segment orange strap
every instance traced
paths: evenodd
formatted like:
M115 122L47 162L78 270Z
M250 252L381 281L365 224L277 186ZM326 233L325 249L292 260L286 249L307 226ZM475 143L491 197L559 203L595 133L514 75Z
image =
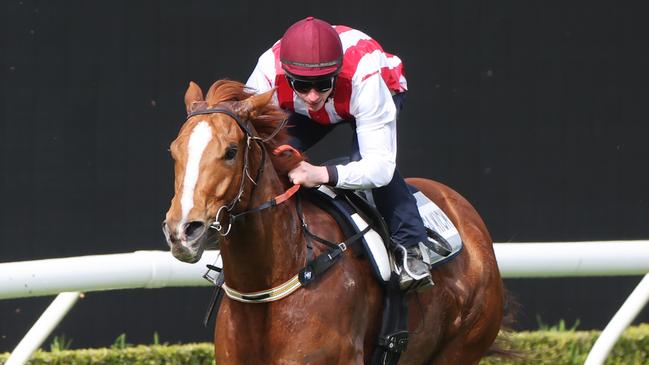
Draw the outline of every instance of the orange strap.
M282 145L278 147L272 152L274 155L278 155L281 153L289 151L290 152L295 155L300 156L302 156L300 152L291 146L289 145Z
M238 214L230 214L230 224L239 217L247 214L260 211L280 204L291 198L299 189L301 185L294 185L283 193L256 207L240 213ZM288 151L299 156L301 156L300 152L288 145L282 145L275 149L272 153L276 155L283 152ZM218 220L218 214L217 217Z
M296 193L299 189L301 185L293 185L292 187L287 190L282 194L278 195L275 199L276 204L280 204L287 200Z
M301 185L294 185L283 193L279 195L275 198L276 204L280 204L287 200L295 194L299 189ZM275 156L285 152L289 152L297 156L301 156L301 153L296 149L289 145L284 144L278 147L272 152Z

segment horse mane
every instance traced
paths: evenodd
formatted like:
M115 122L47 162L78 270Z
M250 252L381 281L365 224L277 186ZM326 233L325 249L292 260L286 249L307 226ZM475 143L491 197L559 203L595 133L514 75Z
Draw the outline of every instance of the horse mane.
M206 98L206 102L211 108L217 104L223 103L243 101L256 94L252 90L242 83L231 80L219 80L214 82L208 91ZM284 121L288 116L284 111L270 102L255 113L249 114L249 119L253 126L259 137L263 139L270 137ZM274 149L288 143L289 135L285 126L266 143L270 158L276 171L279 176L284 177L305 158L303 157L285 153L278 155L272 153Z

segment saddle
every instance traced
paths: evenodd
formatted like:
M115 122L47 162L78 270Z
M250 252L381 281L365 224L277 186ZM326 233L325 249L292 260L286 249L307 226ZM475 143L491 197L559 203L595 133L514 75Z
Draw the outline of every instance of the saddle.
M355 255L365 255L371 264L375 278L384 286L388 284L393 273L400 273L392 253L394 248L387 225L379 212L367 198L364 192L336 189L324 185L316 189L304 190L304 196L310 201L329 213L336 221L346 237L357 234L369 226L370 228L360 239L362 245L356 245ZM443 211L433 202L413 186L408 186L417 202L418 208L428 234L438 245L432 248L433 254L430 258L431 267L435 267L453 259L462 250L463 246L458 230Z

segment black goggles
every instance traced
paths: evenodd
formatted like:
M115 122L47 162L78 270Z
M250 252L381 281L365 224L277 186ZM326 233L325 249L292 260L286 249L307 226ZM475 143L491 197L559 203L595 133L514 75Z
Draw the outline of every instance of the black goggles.
M311 89L315 89L317 92L322 93L327 92L333 88L335 83L335 76L322 79L308 80L296 79L287 75L287 79L292 89L299 93L308 93Z

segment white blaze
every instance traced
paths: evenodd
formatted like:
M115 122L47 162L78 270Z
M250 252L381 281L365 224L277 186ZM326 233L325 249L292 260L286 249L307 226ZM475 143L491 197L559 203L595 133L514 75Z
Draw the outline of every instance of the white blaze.
M194 205L194 191L198 179L200 163L201 158L205 149L212 137L212 133L211 128L207 121L200 121L193 129L189 139L186 168L185 173L181 198L182 218L182 222L185 222L190 211Z

